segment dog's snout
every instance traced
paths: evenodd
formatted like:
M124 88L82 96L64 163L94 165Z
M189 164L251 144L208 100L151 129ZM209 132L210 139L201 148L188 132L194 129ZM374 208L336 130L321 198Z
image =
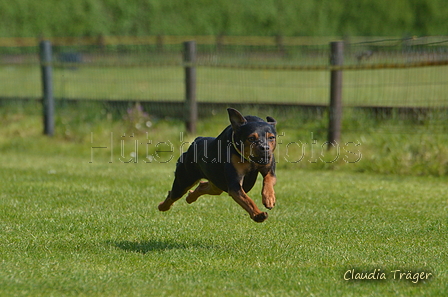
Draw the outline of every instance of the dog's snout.
M260 150L264 151L268 151L270 149L269 145L265 144L267 145L260 145Z

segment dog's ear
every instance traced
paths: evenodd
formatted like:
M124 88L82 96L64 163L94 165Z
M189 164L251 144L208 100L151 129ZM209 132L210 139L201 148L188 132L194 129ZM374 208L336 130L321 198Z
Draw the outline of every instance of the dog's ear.
M236 109L230 108L227 109L229 115L229 119L231 123L232 128L234 131L238 130L239 127L247 123L246 119L242 116L240 112L239 113Z
M273 118L269 116L267 116L267 119L266 117L268 124L270 124L274 126L277 124L276 120Z

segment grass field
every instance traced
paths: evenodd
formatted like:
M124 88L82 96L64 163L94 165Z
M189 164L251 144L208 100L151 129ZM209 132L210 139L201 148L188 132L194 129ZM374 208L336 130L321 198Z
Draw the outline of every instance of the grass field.
M239 102L243 101L264 103L268 102L328 105L329 95L329 73L324 71L248 70L199 67L197 71L197 96L199 101L218 102ZM54 69L54 88L56 98L68 98L151 100L184 100L184 76L182 67L135 67L131 68L109 67L81 67L76 70ZM399 106L422 107L447 107L448 84L446 78L447 66L409 69L345 71L343 92L344 103L348 106ZM0 86L4 97L41 97L40 71L38 67L10 67L0 67Z
M3 124L0 128L0 255L0 296L443 296L448 294L448 262L447 177L404 176L363 173L336 167L331 170L310 170L287 163L279 163L276 191L278 202L266 222L257 225L229 196L203 197L190 206L182 199L167 213L157 212L157 204L164 199L173 177L174 161L163 163L155 162L122 163L119 159L119 146L111 164L107 156L94 151L96 157L91 164L90 130L100 135L108 129L123 129L123 123L102 123L100 127L87 124L75 131L85 136L71 137L60 132L52 139L41 136L40 117L18 113L1 114ZM152 128L154 135L176 136L180 129L178 123L167 124L162 121ZM349 280L353 268L355 273L385 272L386 280ZM199 122L199 134L215 135L218 119ZM260 183L249 193L260 206ZM392 156L385 154L370 162L393 163ZM429 280L406 279L409 270L411 278L428 272ZM286 134L299 132L286 130Z

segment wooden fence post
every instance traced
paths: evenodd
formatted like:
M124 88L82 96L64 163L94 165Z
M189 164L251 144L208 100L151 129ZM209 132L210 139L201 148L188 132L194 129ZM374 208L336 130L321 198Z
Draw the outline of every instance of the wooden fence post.
M50 41L44 40L40 42L40 53L41 67L42 83L43 101L42 99L43 108L44 134L50 136L54 136L54 103L53 90L52 67L52 47Z
M218 36L217 34L216 41L216 51L218 52L222 50L223 49L224 41L224 34L219 34Z
M279 34L275 36L275 44L276 42L278 52L282 54L282 56L285 52L284 39L282 35Z
M162 35L157 35L156 40L156 44L158 45L156 45L158 52L163 52L164 46L164 40Z
M185 94L186 119L186 128L188 133L194 134L196 131L197 114L196 89L196 68L194 64L196 61L196 41L188 41L184 43L184 51L185 73Z
M330 94L329 118L328 137L328 149L338 144L340 140L341 132L342 110L342 89L343 73L341 69L331 69ZM330 58L330 66L343 66L344 42L342 41L338 41L336 42L331 42L330 45L331 49Z

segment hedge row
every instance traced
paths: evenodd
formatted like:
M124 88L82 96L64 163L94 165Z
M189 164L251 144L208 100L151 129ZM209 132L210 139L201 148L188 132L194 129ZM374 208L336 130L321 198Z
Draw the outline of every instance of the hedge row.
M448 13L448 7L445 0L312 0L138 0L44 0L40 1L30 0L0 0L0 37L71 36L122 35L216 35L220 34L233 35L250 35L265 36L270 35L303 36L379 35L383 36L436 35L448 35L446 20Z

